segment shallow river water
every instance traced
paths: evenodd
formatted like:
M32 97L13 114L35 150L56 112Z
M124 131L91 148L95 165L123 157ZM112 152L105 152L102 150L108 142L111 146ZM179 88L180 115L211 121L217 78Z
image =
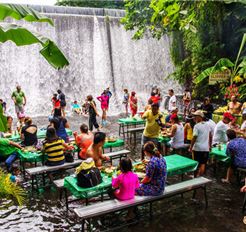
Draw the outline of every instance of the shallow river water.
M191 200L191 193L184 194L184 198L178 196L158 202L154 203L154 215L151 220L148 216L148 211L141 209L141 214L144 214L135 225L121 229L121 231L137 232L139 231L150 232L155 231L176 232L211 232L221 232L225 231L236 232L246 232L246 226L243 222L243 216L241 210L243 199L243 194L239 192L239 187L235 179L231 185L221 183L220 179L224 176L226 171L225 167L220 167L217 171L216 176L214 176L212 168L208 168L207 177L213 180L212 184L208 186L208 194L209 206L205 210L204 200L202 192L198 192L196 201ZM36 231L80 231L80 223L71 210L67 213L65 208L58 203L59 195L54 188L48 188L43 192L27 197L25 206L19 207L13 205L7 200L1 201L0 218L0 231ZM77 116L67 118L73 130L77 130L79 124L86 121L86 118L82 118ZM118 128L116 122L116 118L110 118L111 123L105 131L111 134L117 134ZM46 118L38 118L33 121L37 121L39 126L44 126L46 123ZM169 183L174 183L178 181L177 177L168 178ZM71 209L82 204L81 202L71 203ZM126 145L133 151L139 151L139 145L137 148ZM133 158L138 158L137 155L133 155ZM185 178L188 179L187 175Z

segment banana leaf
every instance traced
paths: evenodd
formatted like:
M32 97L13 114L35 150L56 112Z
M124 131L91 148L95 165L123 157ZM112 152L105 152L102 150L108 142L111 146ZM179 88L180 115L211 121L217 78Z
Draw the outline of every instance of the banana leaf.
M210 67L206 69L198 76L196 78L194 81L195 84L198 84L199 83L212 74L212 71L214 67Z
M57 69L63 68L69 64L68 60L66 58L62 52L56 45L54 42L47 38L41 35L14 24L8 24L4 23L4 25L0 25L0 42L4 43L5 42L9 40L13 42L18 46L29 45L37 43L41 44L43 48L40 52L50 65Z
M198 76L196 78L194 81L195 84L197 84L199 83L212 74L216 73L217 72L223 71L227 69L231 68L235 65L229 59L225 58L221 58L221 59L217 61L215 65L205 70Z
M6 132L7 130L7 119L3 114L3 109L1 103L0 105L0 132Z
M50 19L40 14L36 11L29 7L21 5L13 4L2 4L1 2L0 7L0 20L3 20L8 17L11 17L17 20L19 20L23 19L29 22L46 22L53 26L54 26L53 21Z

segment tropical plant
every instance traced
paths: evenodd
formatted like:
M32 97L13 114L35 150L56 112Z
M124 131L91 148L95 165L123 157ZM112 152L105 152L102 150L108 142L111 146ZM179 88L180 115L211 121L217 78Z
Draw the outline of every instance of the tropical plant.
M230 59L226 58L222 58L217 61L214 66L207 68L193 81L197 84L204 80L206 78L211 75L222 71L229 70L230 76L230 85L234 84L233 83L233 82L240 83L238 82L243 82L246 77L246 57L241 57L241 54L244 48L246 41L246 32L243 36L240 48L239 49L235 62L233 63ZM240 59L242 61L239 63Z
M25 201L26 192L19 186L14 183L10 180L10 174L5 173L0 167L0 202L2 198L10 198L11 200L15 200L20 205L22 205Z
M68 65L69 63L65 56L55 43L51 40L35 32L33 32L21 26L12 23L0 22L0 42L4 43L9 40L13 42L18 46L30 45L37 43L41 44L42 48L40 51L41 55L47 60L47 62L55 68L58 69L62 68ZM11 17L17 20L24 20L30 22L38 22L47 23L52 26L54 26L52 20L40 14L29 7L20 5L12 4L4 4L0 3L0 21L4 21L7 17Z

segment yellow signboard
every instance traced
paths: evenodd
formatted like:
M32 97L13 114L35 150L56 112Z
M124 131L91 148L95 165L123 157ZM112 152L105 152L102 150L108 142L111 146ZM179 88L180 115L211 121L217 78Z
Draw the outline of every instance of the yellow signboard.
M230 76L230 72L229 70L225 70L225 71L218 72L210 75L209 78L209 85L213 85L219 82L219 83L222 82L228 81Z

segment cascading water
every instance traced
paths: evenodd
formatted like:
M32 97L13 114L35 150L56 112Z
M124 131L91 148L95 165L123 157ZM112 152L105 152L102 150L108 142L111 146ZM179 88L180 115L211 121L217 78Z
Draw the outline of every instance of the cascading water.
M50 7L41 9L45 12L53 12L46 14L54 20L55 27L52 27L45 23L28 23L23 20L20 24L27 28L40 33L54 40L64 52L70 61L70 65L63 70L57 71L50 67L44 59L38 53L40 46L34 45L22 47L18 47L9 42L0 45L0 98L4 99L7 103L8 113L13 115L14 107L11 98L11 94L18 82L26 94L27 98L26 112L30 115L45 115L49 114L51 107L51 96L58 88L62 89L67 97L68 106L74 100L82 101L88 94L92 94L94 97L99 96L106 87L110 87L113 94L111 101L109 114L115 114L122 111L123 89L126 88L137 93L139 100L139 108L141 109L149 96L151 87L155 85L159 86L165 95L169 87L173 88L177 92L181 91L180 85L171 80L162 80L169 75L173 70L173 66L170 58L169 49L170 39L167 35L158 41L147 36L143 39L135 42L131 39L133 32L126 32L124 28L119 22L120 18L114 17L109 17L95 15L89 15L90 12L88 8L85 15L73 14L69 14L67 8ZM79 8L72 8L74 13L81 13ZM67 14L61 14L62 9ZM107 11L117 15L114 11ZM73 9L79 9L78 12ZM122 14L120 10L118 15ZM56 13L58 8L59 14ZM102 12L98 10L100 15Z

